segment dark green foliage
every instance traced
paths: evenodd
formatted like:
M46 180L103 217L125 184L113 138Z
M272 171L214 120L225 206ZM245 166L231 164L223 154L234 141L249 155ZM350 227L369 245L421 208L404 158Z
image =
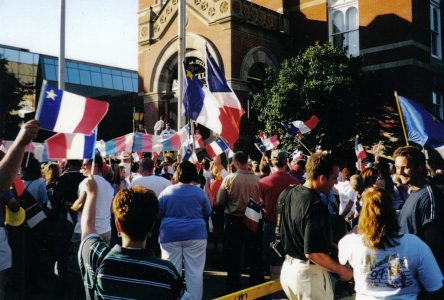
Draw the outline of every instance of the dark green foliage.
M360 58L348 58L343 50L337 49L328 44L322 44L316 43L295 57L284 61L281 66L279 77L274 79L269 70L264 91L254 96L253 108L259 112L259 121L263 122L267 135L276 134L287 150L294 150L298 145L296 139L286 134L280 123L298 120L306 121L313 115L317 116L321 121L317 128L302 137L302 141L312 151L317 145L321 145L324 150L331 150L342 153L346 152L346 156L353 155L354 138L360 131L362 124L368 123L375 124L372 129L366 127L366 131L373 130L375 142L379 139L378 123L374 120L377 113L372 98L367 92L365 76L361 69L362 64ZM361 93L364 89L366 93Z

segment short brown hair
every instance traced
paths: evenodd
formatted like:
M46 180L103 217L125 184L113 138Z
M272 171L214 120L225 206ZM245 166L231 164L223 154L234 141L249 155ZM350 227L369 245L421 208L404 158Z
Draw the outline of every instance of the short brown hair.
M396 149L393 154L393 159L395 160L398 156L406 157L412 162L414 167L422 167L425 171L426 169L426 161L424 153L418 147L412 146L404 146Z
M153 191L141 186L135 186L128 189L124 189L118 192L113 201L112 209L115 217L119 223L123 232L132 240L141 241L145 240L148 234L152 229L157 218L159 206L158 200L155 193Z
M333 168L339 166L336 160L331 154L327 153L313 153L309 158L306 164L306 178L309 180L315 180L323 174L326 178L329 178L333 171Z
M362 234L364 242L367 246L373 249L385 249L385 247L393 247L399 243L395 240L400 237L399 233L399 225L392 204L392 199L388 193L383 189L373 188L369 188L363 193L362 198L363 206L360 215L358 226L358 232Z

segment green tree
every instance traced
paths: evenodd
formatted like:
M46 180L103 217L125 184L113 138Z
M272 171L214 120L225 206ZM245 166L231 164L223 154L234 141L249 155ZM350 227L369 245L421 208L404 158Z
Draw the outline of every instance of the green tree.
M7 66L8 61L0 56L0 138L5 137L6 132L6 128L7 122L13 121L18 123L19 119L17 116L12 116L11 113L12 112L19 109L19 104L26 92L27 88L23 86L15 76L15 75L8 71Z
M285 133L280 123L298 120L307 121L312 115L316 115L321 121L317 128L302 137L301 141L312 151L319 144L325 149L339 150L338 152L346 151L349 155L353 153L354 138L362 125L373 120L376 112L371 106L369 94L362 95L361 92L366 86L365 75L361 70L362 64L360 58L349 58L344 51L325 44L316 43L295 57L283 61L278 78L274 78L270 71L264 83L265 88L263 92L255 95L253 107L259 114L258 118L264 125L266 134L277 134L287 150L294 150L298 145L297 140Z

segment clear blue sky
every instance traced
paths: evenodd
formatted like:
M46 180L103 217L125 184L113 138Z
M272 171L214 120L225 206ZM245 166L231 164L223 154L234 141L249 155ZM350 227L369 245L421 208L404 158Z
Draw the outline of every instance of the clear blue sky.
M65 56L72 59L136 70L137 70L137 18L138 0L66 0L66 45ZM59 46L60 0L0 0L0 44L24 48L34 52L58 56Z

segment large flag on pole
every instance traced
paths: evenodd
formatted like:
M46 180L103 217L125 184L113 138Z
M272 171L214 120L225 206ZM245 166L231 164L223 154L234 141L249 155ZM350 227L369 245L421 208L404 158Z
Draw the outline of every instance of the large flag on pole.
M199 80L188 70L184 82L186 86L183 101L184 110L187 117L208 128L219 135L222 131L223 125L220 120L220 110L217 101L206 87L203 87Z
M240 121L244 111L239 100L227 82L224 74L211 56L207 48L206 49L206 61L207 81L209 90L217 101L220 112L219 119L222 125L222 131L219 133L227 142L232 147L237 140L239 135L239 131Z
M88 159L93 158L94 154L95 145L96 139L96 134L95 132L89 136L81 134L70 134L58 133L44 141L47 149L47 155L49 159Z
M403 117L407 132L408 140L416 143L420 145L432 148L439 152L444 159L444 124L429 112L422 106L414 101L398 95L398 97Z
M81 96L52 87L45 81L43 83L36 115L36 119L40 120L40 128L56 132L65 133L78 133L90 135L108 111L108 104L107 102Z

